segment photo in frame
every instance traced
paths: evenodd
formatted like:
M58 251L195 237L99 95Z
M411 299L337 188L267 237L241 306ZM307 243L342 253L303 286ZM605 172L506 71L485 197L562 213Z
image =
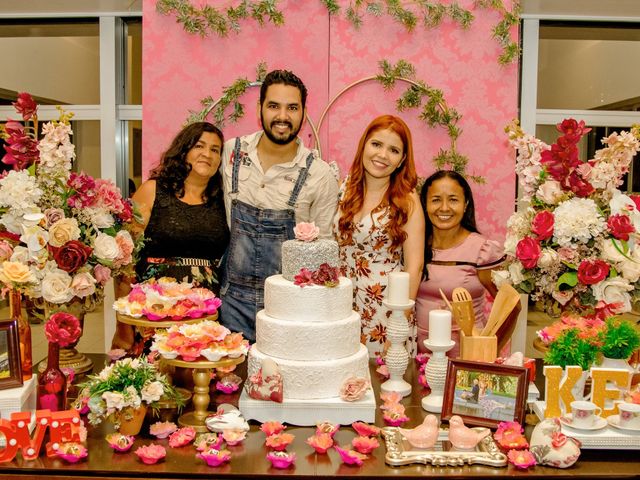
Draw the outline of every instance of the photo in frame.
M0 390L19 387L23 384L22 378L17 321L9 319L0 321Z
M441 418L448 421L453 415L459 415L467 426L482 426L496 429L500 422L507 421L516 421L523 425L525 411L525 407L528 391L528 369L524 367L510 366L488 363L460 360L450 360L448 365Z

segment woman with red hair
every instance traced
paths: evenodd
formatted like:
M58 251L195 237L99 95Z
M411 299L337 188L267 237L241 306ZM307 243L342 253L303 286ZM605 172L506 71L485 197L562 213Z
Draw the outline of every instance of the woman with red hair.
M397 271L407 271L410 275L410 298L415 299L420 281L423 265L424 243L424 215L415 189L417 181L410 130L400 118L390 115L383 115L373 120L366 129L359 142L358 148L347 178L343 183L335 228L340 250L343 275L352 279L354 286L354 308L361 316L361 340L368 348L371 356L383 353L386 347L386 326L390 311L383 306L382 301L386 294L388 274ZM415 353L417 333L413 313L410 317L410 330L408 346L411 353Z

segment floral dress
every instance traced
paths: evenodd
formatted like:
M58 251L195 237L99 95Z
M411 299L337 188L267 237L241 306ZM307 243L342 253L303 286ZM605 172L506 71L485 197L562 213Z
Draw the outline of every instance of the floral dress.
M403 270L401 245L390 253L388 249L392 242L384 226L388 223L388 209L384 208L365 216L356 226L350 244L340 246L341 274L351 279L354 285L354 299L353 308L361 317L361 342L366 345L372 357L385 351L387 322L392 312L381 304L386 295L389 273ZM413 357L416 351L416 331L415 318L412 312L409 322L409 338L406 347ZM340 214L339 211L333 228L337 231Z

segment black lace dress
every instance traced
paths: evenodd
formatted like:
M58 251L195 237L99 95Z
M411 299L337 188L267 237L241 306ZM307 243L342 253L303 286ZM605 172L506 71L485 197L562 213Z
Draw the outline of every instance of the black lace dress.
M229 243L229 232L227 224L222 192L208 205L188 205L157 186L155 200L149 221L144 233L146 240L137 268L138 276L140 281L153 277L171 276L180 281L184 280L193 281L200 286L211 289L218 296L220 287L218 267Z

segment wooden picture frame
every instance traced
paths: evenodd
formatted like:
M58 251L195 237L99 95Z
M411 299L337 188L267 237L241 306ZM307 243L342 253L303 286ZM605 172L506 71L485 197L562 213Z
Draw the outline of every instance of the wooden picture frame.
M17 321L9 319L0 321L0 390L19 387L23 385L20 356L19 339Z
M529 383L528 368L462 360L450 360L448 365L441 419L447 421L454 415L459 415L467 426L482 426L496 429L501 421L516 421L523 425Z

